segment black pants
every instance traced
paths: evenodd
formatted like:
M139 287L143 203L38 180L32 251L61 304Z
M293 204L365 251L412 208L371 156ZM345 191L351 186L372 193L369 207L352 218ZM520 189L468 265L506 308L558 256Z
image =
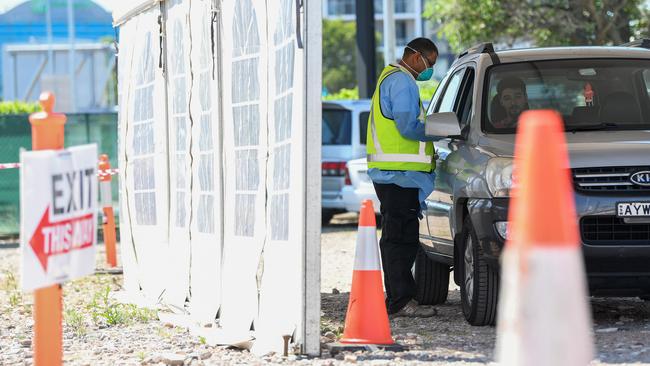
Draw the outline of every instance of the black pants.
M403 188L394 184L373 184L381 205L380 209L382 217L382 233L380 241L380 246L385 287L387 295L386 300L387 309L389 314L397 312L413 298L416 290L415 283L411 270L419 248L419 222L418 215L420 207L417 188Z

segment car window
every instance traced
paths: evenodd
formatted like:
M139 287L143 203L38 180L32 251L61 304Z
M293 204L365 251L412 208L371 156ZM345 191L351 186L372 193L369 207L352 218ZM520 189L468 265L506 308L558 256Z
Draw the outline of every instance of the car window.
M344 109L323 109L322 114L322 145L351 145L351 111Z
M612 130L621 129L650 129L650 111L647 106L650 74L650 60L614 59L580 59L578 60L555 60L528 62L492 66L487 73L482 115L483 131L497 133L515 133L520 113L529 109L554 109L561 113L567 130L604 129ZM640 75L644 77L645 89L638 87Z
M474 77L475 73L473 68L468 68L466 74L462 95L458 109L457 113L461 129L469 123L470 117L473 101Z
M454 111L455 102L456 102L458 93L462 83L464 73L464 69L458 71L452 75L445 89L444 93L441 97L440 103L435 112L449 112Z
M360 144L365 145L367 141L367 132L369 117L369 112L361 112L359 116L359 122L360 140Z
M449 78L449 74L446 74L445 76L440 82L434 93L426 111L427 115L428 115L434 112L433 111L439 99L443 92L445 86Z

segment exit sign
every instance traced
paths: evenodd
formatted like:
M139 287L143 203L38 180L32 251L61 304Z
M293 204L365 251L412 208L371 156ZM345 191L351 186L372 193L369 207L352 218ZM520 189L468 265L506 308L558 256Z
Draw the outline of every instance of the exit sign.
M95 262L97 191L97 178L96 174L97 156L97 146L93 144L58 150L46 150L26 152L21 152L21 223L22 287L25 292L78 278L94 272Z

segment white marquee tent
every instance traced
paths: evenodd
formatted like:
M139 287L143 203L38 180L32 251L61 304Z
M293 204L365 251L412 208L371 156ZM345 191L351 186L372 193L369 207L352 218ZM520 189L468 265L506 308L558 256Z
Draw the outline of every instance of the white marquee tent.
M117 7L113 15L120 32L118 55L119 113L120 223L124 286L129 297L165 305L197 327L211 323L214 343L235 344L252 340L253 352L281 351L284 345L283 336L290 335L303 354L319 354L320 278L320 182L321 2L296 0L141 0Z

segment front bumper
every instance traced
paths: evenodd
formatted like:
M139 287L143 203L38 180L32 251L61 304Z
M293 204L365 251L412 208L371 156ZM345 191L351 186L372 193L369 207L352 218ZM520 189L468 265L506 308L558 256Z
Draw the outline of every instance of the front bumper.
M503 248L505 241L498 233L495 227L496 222L508 220L508 212L509 198L493 198L491 199L470 199L467 204L469 216L478 239L481 248L485 258L491 266L498 266L500 254Z
M614 295L622 295L646 294L650 293L650 240L618 241L613 237L608 241L595 241L586 239L584 225L578 225L581 229L581 245L590 289L593 294ZM491 199L470 199L467 206L470 218L477 235L482 250L489 265L499 267L499 257L505 241L498 233L494 223L501 221L507 221L509 198L493 198ZM649 197L637 196L607 196L585 195L576 192L576 207L579 223L594 217L604 218L616 216L616 206L618 202L648 201Z

